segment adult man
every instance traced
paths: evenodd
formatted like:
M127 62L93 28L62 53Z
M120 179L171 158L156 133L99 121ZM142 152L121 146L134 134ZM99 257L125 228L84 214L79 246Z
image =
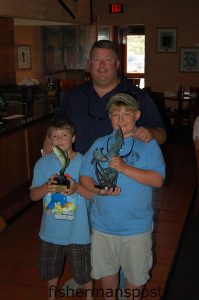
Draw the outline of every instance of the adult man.
M75 126L76 134L76 142L75 144L76 150L84 154L88 149L96 138L111 133L111 125L106 108L107 103L112 95L119 92L125 92L136 95L139 100L139 108L142 112L140 120L137 123L137 128L133 133L133 137L141 140L147 142L154 138L161 144L165 142L166 138L166 133L159 113L152 99L143 91L137 87L132 85L130 81L120 76L118 72L120 63L118 57L117 49L114 43L108 40L95 41L91 49L90 56L90 68L91 80L82 85L72 88L66 96L65 99L55 114L55 118L62 117L69 117ZM43 150L47 149L46 144Z

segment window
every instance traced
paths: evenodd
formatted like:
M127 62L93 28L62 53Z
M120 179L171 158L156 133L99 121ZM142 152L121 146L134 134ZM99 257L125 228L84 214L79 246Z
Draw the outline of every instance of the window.
M145 35L136 35L127 34L126 39L127 44L126 65L126 73L128 74L132 74L135 79L136 75L140 78L140 87L142 88L144 87L144 83L145 63Z
M107 26L98 26L98 31L97 40L105 40L109 39L109 27Z
M127 73L144 73L145 71L145 36L143 35L127 35Z

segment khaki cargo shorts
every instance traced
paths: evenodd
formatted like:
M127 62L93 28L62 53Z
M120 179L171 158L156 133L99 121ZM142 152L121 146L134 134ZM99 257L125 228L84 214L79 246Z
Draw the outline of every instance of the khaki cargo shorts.
M95 279L99 279L106 276L116 274L121 267L125 275L129 282L137 286L144 285L148 281L149 277L149 272L152 266L153 257L152 256L152 242L151 231L145 233L132 236L119 236L102 233L97 231L93 231L92 234L91 259L92 269L91 276Z

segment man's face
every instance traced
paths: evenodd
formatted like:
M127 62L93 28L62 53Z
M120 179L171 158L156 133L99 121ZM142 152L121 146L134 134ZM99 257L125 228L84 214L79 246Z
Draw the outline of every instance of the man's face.
M90 60L90 70L92 78L94 82L101 86L105 86L112 82L116 80L118 76L117 74L119 66L119 62L115 53L111 49L97 48L92 51L92 52Z
M109 114L113 129L117 129L116 130L120 127L122 131L124 138L130 137L134 129L136 122L140 116L140 111L136 111L133 109L126 106L113 106L110 110Z

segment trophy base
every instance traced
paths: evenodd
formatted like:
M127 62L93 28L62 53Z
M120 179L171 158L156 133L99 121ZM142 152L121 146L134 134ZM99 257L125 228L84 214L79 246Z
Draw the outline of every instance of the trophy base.
M70 187L70 181L64 176L58 176L54 179L57 181L56 185L61 186L66 186L68 190Z
M100 189L107 191L111 189L112 187L114 192L115 189L115 186L99 185L95 185L95 188Z

